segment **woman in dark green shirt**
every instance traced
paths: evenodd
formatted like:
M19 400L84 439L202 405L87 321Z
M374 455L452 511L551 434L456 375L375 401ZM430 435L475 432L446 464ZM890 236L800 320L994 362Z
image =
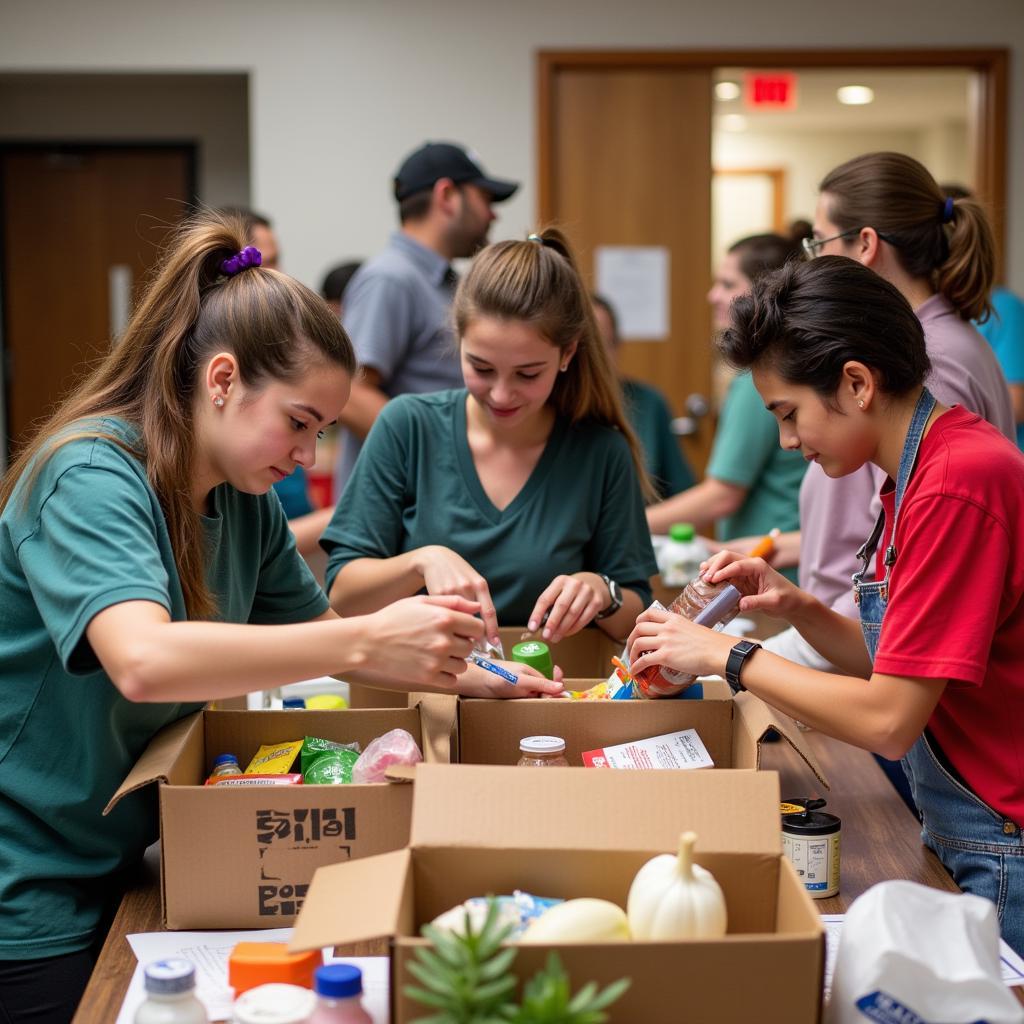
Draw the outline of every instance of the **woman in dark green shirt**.
M649 578L656 570L644 513L643 494L649 487L637 441L624 415L618 382L595 328L592 307L563 236L553 230L521 242L502 242L482 251L459 286L453 306L466 389L400 397L387 404L374 426L322 543L328 553L327 584L333 608L348 614L367 612L425 588L429 594L457 594L480 602L489 637L496 639L498 621L539 630L554 643L594 622L613 637L623 637L650 599Z
M360 619L340 620L297 553L280 504L270 487L299 465L312 466L318 431L339 415L356 365L349 339L319 297L289 277L259 266L259 252L246 246L242 222L206 213L183 227L115 348L40 430L0 485L0 989L0 1019L7 1024L67 1024L88 979L107 915L118 896L117 881L158 835L152 788L130 794L104 817L104 806L159 729L213 700L333 672L377 685L455 689L474 642L483 633L476 604L460 597L414 598ZM534 689L559 690L541 679Z

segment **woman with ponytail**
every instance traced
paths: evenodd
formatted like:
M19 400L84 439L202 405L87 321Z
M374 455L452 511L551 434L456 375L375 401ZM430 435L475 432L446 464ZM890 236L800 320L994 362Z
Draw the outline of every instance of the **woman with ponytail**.
M105 817L103 808L158 730L213 700L330 673L381 685L454 689L481 628L477 605L460 597L413 598L359 619L339 620L296 551L272 483L313 462L318 432L339 416L356 363L348 337L317 295L284 274L265 268L237 219L208 212L178 230L120 340L94 370L37 431L0 485L0 860L0 1019L13 1024L67 1024L74 1011L119 895L117 882L158 834L153 791L130 793Z
M498 624L523 625L554 642L593 623L620 639L650 600L649 578L656 570L644 513L644 493L651 493L638 444L623 412L620 390L606 350L597 335L592 307L565 238L550 229L526 240L493 244L478 255L456 293L453 312L466 388L429 395L401 396L388 404L375 424L322 542L328 552L327 583L333 607L346 614L362 613L423 589L430 594L463 596L480 602L488 637L496 641Z

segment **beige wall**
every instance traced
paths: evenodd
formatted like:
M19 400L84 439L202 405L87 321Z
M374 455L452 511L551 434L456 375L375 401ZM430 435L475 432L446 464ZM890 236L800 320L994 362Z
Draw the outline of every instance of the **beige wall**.
M387 182L400 156L425 137L460 139L475 145L490 170L525 181L523 192L504 207L496 236L520 233L532 225L535 197L535 53L540 48L597 47L631 48L1008 46L1012 51L1011 126L1024 124L1024 5L1018 0L975 0L968 13L959 0L861 0L854 9L804 0L738 0L715 5L683 0L523 0L512 6L479 0L245 0L180 0L170 5L140 4L135 0L0 0L0 72L76 71L81 72L248 72L250 77L252 201L277 219L288 269L311 284L337 258L376 252L394 223ZM1024 204L1012 195L1008 218L1012 283L1024 292ZM1024 181L1024 135L1019 128L1010 140L1009 182Z

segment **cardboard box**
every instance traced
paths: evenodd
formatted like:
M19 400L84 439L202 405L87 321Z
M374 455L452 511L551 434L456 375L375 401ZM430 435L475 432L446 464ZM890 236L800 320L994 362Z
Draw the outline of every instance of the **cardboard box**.
M550 645L556 665L561 666L566 679L586 679L607 678L612 671L611 658L620 654L625 643L613 640L597 627L585 629L563 640L558 645ZM352 683L350 687L350 706L354 708L383 707L406 707L407 695L399 691L383 690ZM514 644L521 640L525 627L502 627L499 631L504 651L509 655Z
M703 680L703 700L679 699L619 701L577 701L542 699L503 700L463 699L458 700L458 762L466 764L516 765L521 737L533 735L554 735L566 739L566 758L572 766L581 766L583 752L692 728L696 730L717 768L760 768L762 746L772 729L791 745L826 789L829 785L814 755L791 719L781 715L748 691L734 696L723 680ZM586 689L594 680L569 680L571 688Z
M609 1011L617 1024L732 1024L816 1024L820 1017L824 960L824 934L819 914L781 850L778 776L775 772L711 771L614 772L574 768L531 770L498 767L423 765L417 772L410 848L317 871L290 944L294 951L387 937L392 945L392 1024L404 1024L431 1011L407 999L402 988L413 980L406 965L420 944L419 926L470 896L509 893L518 888L545 896L606 898L624 907L634 873L653 855L677 850L680 832L691 827L698 834L697 861L714 873L726 896L729 919L727 936L711 940L564 945L556 948L577 990L590 980L605 985L627 975L632 987ZM553 946L521 946L514 969L521 980L542 967Z
M244 767L262 743L276 743L312 735L339 741L367 743L393 728L403 728L413 735L427 760L448 760L453 711L451 700L436 702L429 695L411 709L336 711L200 711L157 733L108 806L109 811L125 793L159 782L162 909L165 928L183 929L283 927L294 922L314 873L320 866L400 849L409 841L413 788L402 784L322 785L241 788L203 787L216 754L233 751Z

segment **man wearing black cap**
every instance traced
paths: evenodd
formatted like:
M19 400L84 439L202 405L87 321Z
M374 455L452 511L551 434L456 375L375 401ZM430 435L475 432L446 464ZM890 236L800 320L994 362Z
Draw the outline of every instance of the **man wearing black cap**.
M461 371L449 320L456 279L450 260L471 256L486 243L490 224L495 218L491 205L512 197L519 184L487 176L475 155L456 144L430 142L406 157L394 179L394 196L398 203L400 229L392 234L387 249L356 272L346 290L343 320L364 371L361 380L353 382L351 397L340 420L347 429L335 474L336 495L341 493L362 442L387 399L403 393L422 393L463 386Z

